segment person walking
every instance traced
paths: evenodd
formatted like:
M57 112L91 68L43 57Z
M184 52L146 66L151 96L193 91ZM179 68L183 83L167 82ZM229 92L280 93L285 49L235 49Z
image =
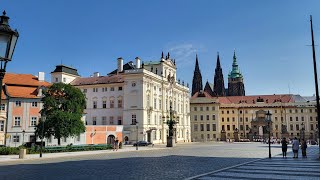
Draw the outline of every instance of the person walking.
M301 143L302 157L305 158L307 157L306 152L307 146L307 142L303 139L301 142Z
M294 158L298 158L299 144L299 142L296 137L295 137L292 143L292 148L294 155L293 159Z
M282 146L282 150L283 158L286 158L287 148L288 141L287 143L285 136L281 142Z

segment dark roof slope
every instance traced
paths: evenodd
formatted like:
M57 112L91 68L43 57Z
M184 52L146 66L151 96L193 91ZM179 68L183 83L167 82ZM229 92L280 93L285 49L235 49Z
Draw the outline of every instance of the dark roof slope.
M105 84L120 83L124 82L121 76L122 75L113 75L111 76L104 76L94 77L80 78L80 77L73 80L70 84L74 86L88 85L99 84Z
M52 72L50 73L59 72L63 72L74 75L79 76L80 76L77 71L77 69L73 68L63 65L57 65L55 70Z
M129 61L129 62L123 65L123 71L128 70L135 69L135 66L134 66L132 61ZM118 69L115 69L115 70L107 74L110 75L117 74Z

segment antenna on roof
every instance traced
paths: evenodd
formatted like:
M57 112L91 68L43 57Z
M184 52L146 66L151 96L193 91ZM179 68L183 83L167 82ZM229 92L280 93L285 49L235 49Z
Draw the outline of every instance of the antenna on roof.
M61 57L61 64L62 66L62 62L63 62Z

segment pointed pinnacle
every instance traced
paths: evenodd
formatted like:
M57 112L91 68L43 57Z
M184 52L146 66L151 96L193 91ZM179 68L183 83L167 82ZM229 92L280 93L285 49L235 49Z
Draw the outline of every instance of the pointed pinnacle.
M6 16L6 11L4 10L3 12L3 16Z

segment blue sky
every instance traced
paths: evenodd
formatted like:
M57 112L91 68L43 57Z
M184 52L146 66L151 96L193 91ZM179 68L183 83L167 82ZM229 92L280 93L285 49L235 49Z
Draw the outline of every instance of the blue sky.
M261 1L252 0L190 1L173 1L169 0L149 1L134 0L110 1L69 0L41 1L0 0L0 10L6 10L9 17L11 27L18 29L20 36L13 59L7 66L7 72L36 74L40 71L44 71L49 82L50 72L60 63L77 68L79 73L85 77L90 76L94 71L104 75L116 68L116 61L117 57L123 57L126 62L132 60L138 55L142 61L159 60L162 50L166 53L170 50L171 57L176 59L178 70L177 77L191 84L193 74L196 52L198 55L203 81L213 82L217 52L219 52L225 80L225 86L227 87L227 74L231 69L233 52L235 48L239 66L244 76L246 95L290 93L305 95L311 95L315 93L313 74L311 43L310 24L309 16L313 15L315 43L319 45L320 29L320 1L314 0L303 1L297 0L279 0ZM315 48L319 61L320 57L319 46Z

